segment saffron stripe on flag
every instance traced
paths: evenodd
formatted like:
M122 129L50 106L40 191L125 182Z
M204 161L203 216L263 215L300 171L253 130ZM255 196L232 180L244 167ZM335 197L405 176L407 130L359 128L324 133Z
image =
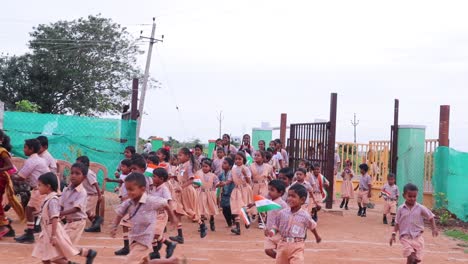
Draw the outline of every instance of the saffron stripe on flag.
M247 210L243 207L242 209L241 207L241 217L243 220L245 224L246 225L250 225L251 223L246 211Z

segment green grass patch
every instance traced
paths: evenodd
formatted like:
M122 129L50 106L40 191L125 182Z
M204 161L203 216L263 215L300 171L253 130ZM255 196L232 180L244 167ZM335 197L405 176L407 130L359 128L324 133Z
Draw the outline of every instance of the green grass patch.
M463 241L468 242L468 233L462 232L464 231L456 230L448 230L444 232L445 234L446 235L453 238L458 239Z

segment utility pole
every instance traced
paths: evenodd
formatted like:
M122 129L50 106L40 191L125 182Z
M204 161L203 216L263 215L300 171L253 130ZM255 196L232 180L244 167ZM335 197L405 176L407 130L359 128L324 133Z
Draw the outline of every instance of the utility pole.
M217 118L219 122L219 138L221 138L222 132L222 122L224 118L222 115L222 111L220 111L219 116Z
M356 131L357 127L359 124L359 120L356 120L356 113L354 113L354 120L355 121L351 120L351 123L354 127L354 144L356 144Z
M151 37L146 37L140 36L140 39L149 39L149 45L145 69L143 80L141 93L139 105L138 109L139 111L139 116L137 121L136 146L135 144L136 149L138 147L138 143L140 136L140 132L142 120L144 113L144 106L147 87L149 75L149 71L151 62L152 51L154 43L161 42L162 42L164 37L163 35L161 39L155 39L155 34L156 24L154 16L153 19L153 23L152 28Z

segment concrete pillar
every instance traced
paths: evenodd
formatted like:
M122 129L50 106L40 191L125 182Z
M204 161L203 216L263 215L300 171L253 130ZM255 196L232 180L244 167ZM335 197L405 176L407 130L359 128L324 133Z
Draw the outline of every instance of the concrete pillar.
M286 141L286 137L287 121L287 115L286 113L282 113L281 115L280 126L280 139L284 148L288 145Z
M399 201L400 204L404 202L403 193L403 187L408 183L414 183L419 189L417 201L421 204L423 200L424 184L424 170L425 148L425 126L407 125L401 125L398 129L398 149L397 172L397 184L401 193Z
M440 108L440 113L439 134L439 146L444 146L449 147L449 128L450 110L450 106L448 105L441 105Z

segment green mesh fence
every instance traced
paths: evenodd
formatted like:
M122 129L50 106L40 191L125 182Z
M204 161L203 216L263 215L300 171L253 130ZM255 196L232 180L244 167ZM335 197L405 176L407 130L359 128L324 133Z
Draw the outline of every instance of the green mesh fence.
M4 117L4 129L11 138L13 149L12 151L15 156L24 157L23 148L24 140L42 135L49 137L49 151L56 159L70 161L72 164L78 156L84 155L88 156L90 160L104 165L107 169L109 173L109 177L114 178L114 172L123 156L123 150L128 145L135 145L136 137L136 121L132 120L111 119L62 115L13 112L6 111ZM98 181L102 183L104 175L101 171L98 175ZM107 187L109 190L114 187L109 184Z
M463 153L447 147L438 147L434 155L434 160L435 167L432 180L435 194L438 195L442 194L448 199L448 209L460 219L466 222L468 218L468 153ZM440 203L436 204L440 206Z

